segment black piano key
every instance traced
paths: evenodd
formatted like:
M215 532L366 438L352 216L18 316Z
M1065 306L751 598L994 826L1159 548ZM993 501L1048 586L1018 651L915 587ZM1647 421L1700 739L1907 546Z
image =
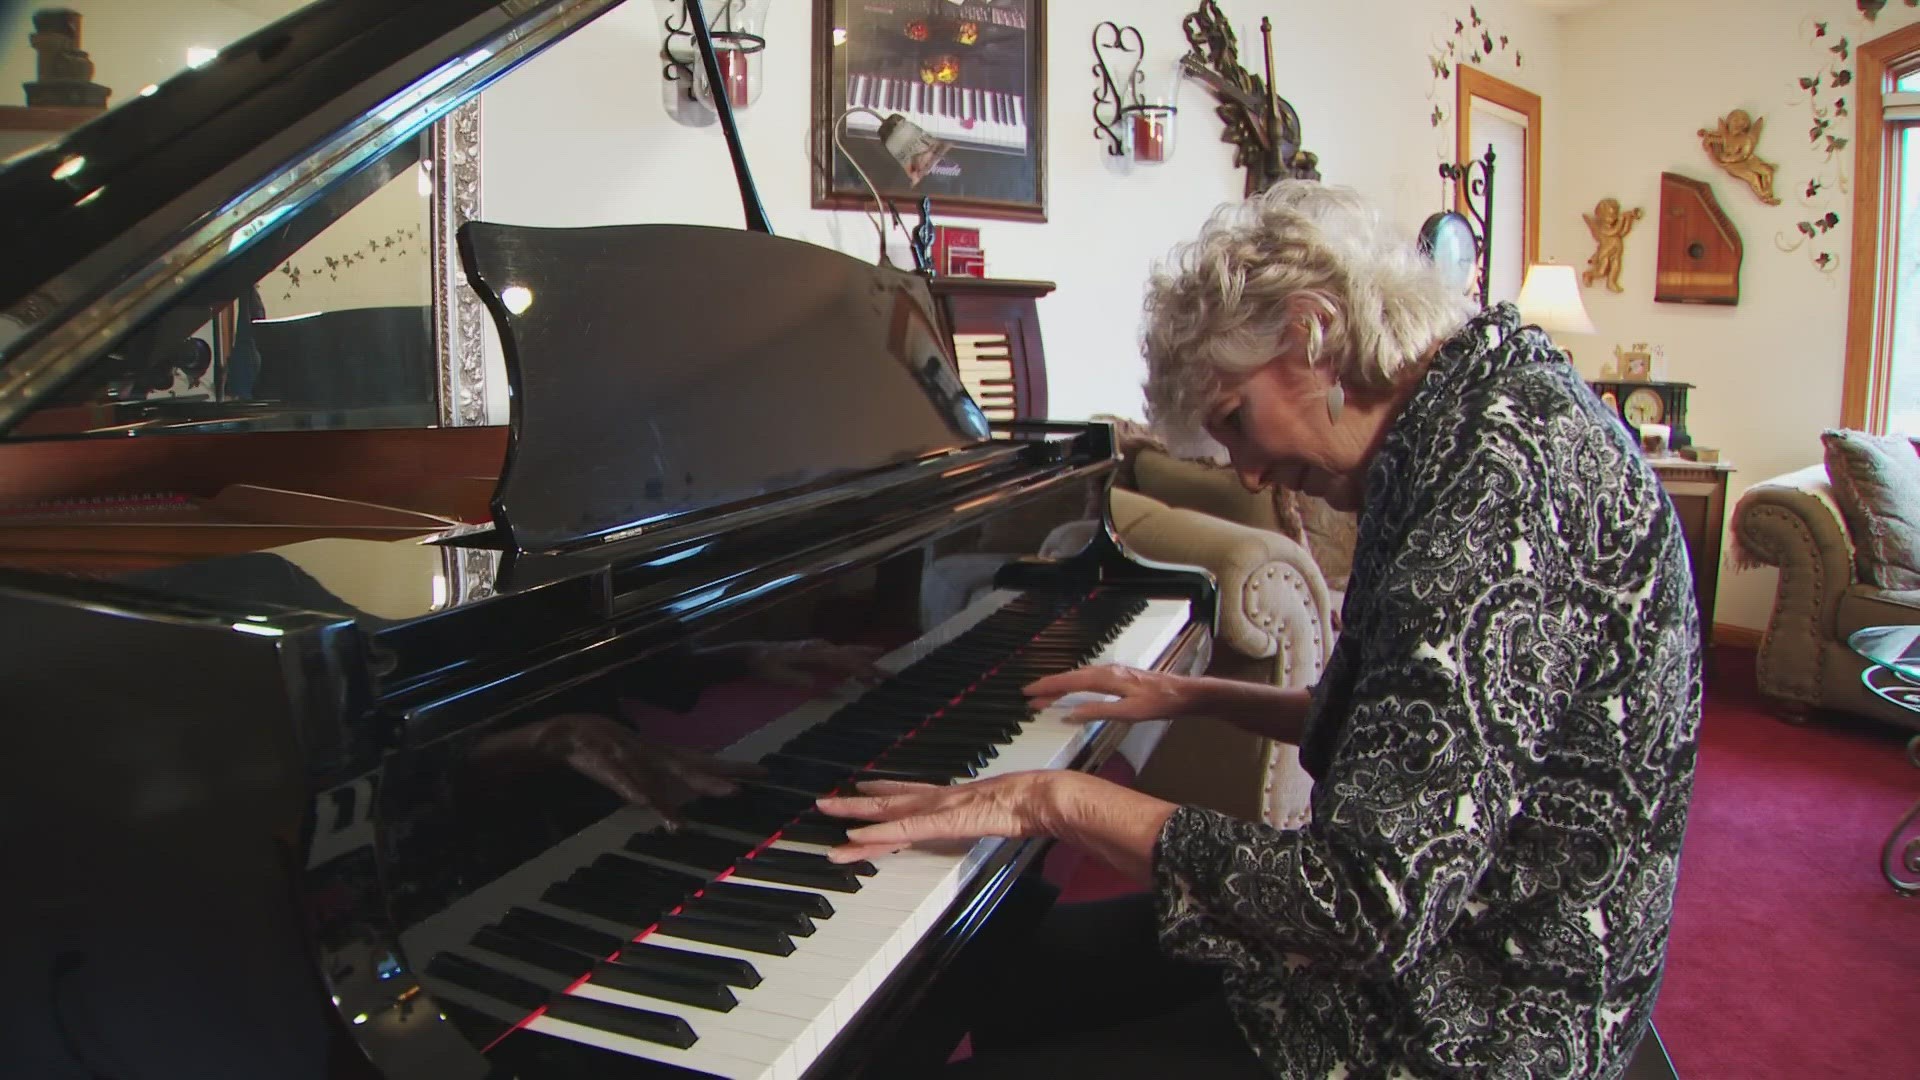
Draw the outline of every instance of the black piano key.
M435 956L427 965L427 976L529 1011L536 1009L547 1001L550 992L534 982L506 973L461 955L443 952Z
M801 843L819 844L825 846L837 846L847 842L846 833L851 824L845 819L828 818L824 814L788 823L779 830L780 838Z
M816 930L810 917L803 913L769 908L715 895L704 895L686 904L683 913L697 918L715 917L778 930L795 937L810 937Z
M551 1018L662 1045L685 1049L692 1047L699 1040L695 1030L685 1019L671 1014L632 1008L574 995L560 995L549 1004L546 1015Z
M832 892L851 893L861 891L858 876L839 867L823 870L811 867L774 863L763 863L756 859L742 860L735 868L735 876L753 880L761 880Z
M840 868L863 877L874 876L877 872L875 865L866 859L845 863L834 863L823 854L768 847L754 856L752 861L767 864L823 869Z
M719 1080L714 1074L627 1055L535 1031L520 1029L487 1050L487 1058L507 1071L493 1075L490 1080L656 1080Z
M893 751L886 752L869 766L870 754L843 752L825 747L807 749L804 760L815 760L841 766L849 770L870 770L907 775L924 775L945 778L974 775L978 769L973 764L949 758L937 759L911 754L897 754Z
M670 905L660 901L632 900L610 895L604 891L564 881L548 887L540 896L543 901L556 907L593 916L637 929L652 924Z
M759 985L763 978L750 962L739 958L716 956L665 946L641 942L627 945L609 963L685 978L717 982L749 989Z
M605 957L619 948L624 943L622 938L595 930L546 913L519 907L508 909L500 921L501 926L512 932L550 942L596 957Z
M446 1018L469 1044L476 1047L490 1046L514 1028L515 1022L502 1019L442 998L436 998L434 1003L440 1015Z
M707 895L724 897L761 906L793 911L818 919L833 917L834 910L827 897L814 893L790 889L775 889L723 881L714 883L704 890Z
M511 932L495 925L482 928L472 938L473 946L562 976L570 980L591 971L596 958L553 943Z
M601 963L595 967L589 982L609 988L720 1012L731 1011L738 1003L738 999L725 983L684 976L677 976L615 963Z
M606 853L597 857L590 866L578 870L568 879L583 886L611 892L625 899L643 899L662 902L669 906L691 894L708 875L681 868L671 868L652 862L615 853Z
M792 938L784 932L766 927L714 917L698 917L685 913L662 917L657 928L663 933L691 940L726 946L752 952L775 956L789 956L796 950Z
M703 830L719 829L729 830L742 836L750 836L757 843L781 829L789 822L806 812L803 808L778 811L738 807L702 807L690 813L684 810L680 813L682 822Z
M631 852L718 873L752 848L752 844L724 839L707 834L643 832L629 838L624 847Z

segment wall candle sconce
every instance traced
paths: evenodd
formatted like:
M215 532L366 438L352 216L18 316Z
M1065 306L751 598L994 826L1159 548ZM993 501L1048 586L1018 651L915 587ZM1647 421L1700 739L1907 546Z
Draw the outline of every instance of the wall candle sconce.
M1442 178L1453 182L1457 188L1463 188L1467 215L1475 229L1478 246L1477 255L1479 264L1478 299L1483 309L1489 302L1493 253L1493 184L1496 154L1490 144L1483 157L1456 164L1441 164L1438 171Z
M757 101L763 84L762 54L766 46L765 25L770 0L713 0L708 18L711 39L727 99L735 110L747 108ZM683 83L686 96L712 106L712 89L695 47L685 0L681 0L680 11L664 20L666 34L661 51L664 79Z
M1141 35L1136 28L1104 20L1093 29L1092 42L1095 59L1092 72L1099 81L1094 91L1095 136L1108 142L1108 153L1115 156L1129 155L1138 163L1163 163L1172 156L1178 109L1176 103L1181 71L1179 57L1149 67ZM1108 60L1108 51L1132 58L1124 78L1117 83Z

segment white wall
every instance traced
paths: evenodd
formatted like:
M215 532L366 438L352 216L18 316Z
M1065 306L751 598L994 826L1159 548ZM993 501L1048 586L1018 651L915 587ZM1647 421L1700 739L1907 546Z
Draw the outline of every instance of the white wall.
M1561 114L1547 132L1549 217L1543 224L1543 258L1581 265L1594 247L1579 216L1606 195L1649 213L1628 240L1620 296L1597 287L1584 293L1599 335L1565 339L1591 378L1616 345L1643 341L1666 348L1669 378L1695 383L1688 425L1699 444L1717 446L1737 466L1731 498L1753 483L1821 460L1820 430L1840 423L1852 214L1850 189L1808 138L1814 122L1799 78L1854 66L1825 51L1845 36L1851 48L1920 17L1909 7L1889 3L1876 25L1860 18L1851 0L1613 0L1562 21ZM1745 256L1738 307L1715 307L1653 303L1660 173L1665 170L1707 181L1742 237ZM1767 118L1759 155L1779 166L1775 188L1784 205L1770 208L1708 161L1696 133L1736 107ZM1766 625L1777 575L1769 569L1741 572L1722 566L1717 622L1755 628ZM1833 209L1843 220L1817 247L1786 253L1779 246L1798 238L1797 223ZM1830 252L1837 270L1824 274L1810 260L1814 251ZM1826 186L1814 200L1804 198L1807 182L1818 175ZM1828 37L1814 43L1814 19L1828 21ZM1834 160L1851 177L1852 146ZM1828 133L1852 138L1851 122L1843 119ZM1857 86L1822 94L1853 100Z
M1052 413L1067 420L1104 412L1140 415L1139 303L1152 261L1195 232L1213 206L1241 196L1243 179L1202 88L1185 86L1177 155L1166 167L1131 171L1091 135L1091 31L1104 18L1139 27L1150 52L1186 51L1179 19L1198 4L1165 0L1053 0L1048 7L1049 222L1042 224L979 221L990 276L1055 280L1060 288L1041 303ZM657 60L665 0L632 0L488 92L483 102L483 214L491 220L554 225L668 221L738 226L742 221L723 139L716 127L685 127L667 118ZM1224 0L1246 65L1260 70L1259 18L1274 18L1279 89L1297 108L1326 180L1352 185L1381 201L1411 234L1447 197L1435 169L1452 145L1452 83L1438 87L1450 119L1438 130L1429 121L1434 83L1427 56L1470 6L1428 0L1287 4ZM767 90L739 120L759 190L776 231L871 259L877 250L873 230L862 215L811 210L807 131L810 120L811 2L776 0L768 23ZM1558 55L1552 18L1512 0L1485 0L1476 5L1492 29L1525 53L1523 67L1495 66L1497 74L1543 95L1549 134L1557 121Z

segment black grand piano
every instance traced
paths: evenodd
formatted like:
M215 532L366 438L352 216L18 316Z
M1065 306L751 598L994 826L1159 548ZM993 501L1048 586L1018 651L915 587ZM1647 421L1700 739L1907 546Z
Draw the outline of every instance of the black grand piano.
M749 229L647 224L552 230L476 221L460 231L460 262L497 326L511 386L510 425L444 428L418 407L420 339L365 350L288 322L250 336L272 268L416 161L423 128L614 5L611 0L320 0L0 174L0 581L0 1073L29 1078L899 1076L944 1059L956 1038L946 1003L1016 926L1041 844L995 840L841 867L820 855L844 830L810 802L863 776L950 782L1036 767L1098 768L1123 733L1026 711L1018 687L1035 676L1097 660L1197 670L1210 648L1215 589L1204 573L1134 559L1117 544L1105 509L1115 450L1103 425L986 422L953 373L950 345L922 278L773 235L760 219L725 105ZM216 386L236 388L241 358L306 366L242 393L156 394L182 370L194 378L217 341ZM349 318L404 337L424 321L398 301ZM714 308L714 280L753 303Z

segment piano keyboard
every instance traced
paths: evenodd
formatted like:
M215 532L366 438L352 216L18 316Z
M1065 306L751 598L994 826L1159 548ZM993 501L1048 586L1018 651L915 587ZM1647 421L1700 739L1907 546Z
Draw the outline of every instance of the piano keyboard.
M1019 94L947 85L933 85L919 81L858 74L848 77L848 105L869 107L882 115L898 112L933 136L963 147L1011 153L1026 153L1028 140L1024 98ZM848 130L877 136L880 120L865 114L853 114L846 119Z
M945 851L913 849L869 863L836 866L823 856L849 825L813 811L812 797L843 786L853 774L940 781L1067 765L1100 729L1063 720L1071 701L1030 716L1018 688L1039 675L1097 661L1148 666L1159 662L1190 620L1187 601L1098 598L1063 603L999 591L981 599L933 633L880 661L894 675L879 685L805 708L756 733L726 755L758 758L770 771L734 796L701 799L681 809L682 829L660 832L657 814L640 808L619 812L497 880L402 937L408 956L429 957L423 979L452 1021L522 1080L573 1077L800 1078L961 893L977 868L1007 841L991 838Z
M1012 420L1018 418L1018 405L1013 374L1010 342L1006 335L998 333L957 333L953 336L957 370L963 384L990 421Z

